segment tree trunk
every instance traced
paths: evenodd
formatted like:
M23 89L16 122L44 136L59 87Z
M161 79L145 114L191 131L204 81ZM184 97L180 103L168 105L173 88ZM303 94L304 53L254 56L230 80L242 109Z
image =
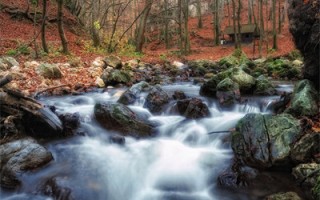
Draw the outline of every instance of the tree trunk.
M281 33L282 29L282 20L281 17L282 19L281 15L282 16L281 12L282 14L281 4L281 0L278 0L278 33Z
M221 45L220 44L220 30L219 13L219 0L214 0L213 12L214 18L214 38L215 36L214 43L217 46Z
M248 0L248 24L252 24L252 4L251 6L252 1L250 0Z
M178 30L179 34L179 48L182 53L183 50L183 38L182 21L183 23L182 14L182 0L178 0L178 22L179 26Z
M228 25L231 26L230 15L230 10L229 6L230 4L230 0L227 0L227 4L228 18Z
M145 41L145 37L144 36L147 20L152 6L153 0L145 0L145 4L146 8L143 13L137 30L136 41L136 52L142 52L142 48Z
M198 21L198 28L203 28L202 17L201 4L200 0L197 0L197 7Z
M233 21L234 35L234 39L235 49L239 48L238 47L238 43L239 43L237 35L239 34L237 34L236 21L236 5L235 0L232 0L232 7L233 17L232 15Z
M188 4L189 6L189 0L184 0L184 10L183 8L184 12L184 54L187 55L190 51L190 43L188 27L189 10Z
M276 0L272 0L272 12L273 28L273 49L278 49L277 44L277 38L276 23Z
M259 26L260 33L259 44L259 57L263 56L262 55L262 45L264 34L264 27L263 12L263 1L261 0L259 0L258 11L259 9L259 23L260 21Z
M169 22L168 7L168 0L164 0L165 17L164 22L165 24L164 37L166 48L167 50L169 47Z
M49 53L48 47L46 41L45 35L46 21L47 4L47 0L43 0L43 7L42 20L41 33L41 37L42 45L44 52Z
M57 14L57 21L58 29L61 41L62 47L63 47L62 52L65 54L69 54L68 45L68 43L65 36L63 26L63 20L62 22L63 14L63 9L62 11L63 5L63 0L57 0L58 5Z
M237 17L237 26L238 30L237 32L238 34L237 33L238 41L238 49L241 49L241 13L242 5L241 0L238 0L238 4Z

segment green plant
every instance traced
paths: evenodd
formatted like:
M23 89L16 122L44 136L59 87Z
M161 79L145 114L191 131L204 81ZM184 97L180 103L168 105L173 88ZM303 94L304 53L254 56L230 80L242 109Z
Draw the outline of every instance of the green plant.
M166 54L160 54L159 56L160 60L164 61L168 61L166 60L168 59Z
M299 50L294 50L292 51L288 54L288 56L289 60L293 60L291 61L296 60L303 60L303 56L301 54Z
M28 46L24 44L20 45L17 49L17 51L21 54L25 55L29 55L30 54L30 50Z
M12 49L8 50L6 54L10 56L14 56L18 55L18 51L15 49Z
M138 52L135 51L135 46L131 44L128 44L126 45L121 48L120 47L119 53L120 55L125 56L137 58L141 58L145 55L142 54L144 53Z

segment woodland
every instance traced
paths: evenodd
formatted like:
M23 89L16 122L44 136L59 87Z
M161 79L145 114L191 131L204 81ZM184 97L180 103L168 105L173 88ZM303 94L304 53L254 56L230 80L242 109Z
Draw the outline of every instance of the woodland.
M5 200L18 199L46 199L69 200L77 199L140 200L211 200L215 199L268 200L316 200L320 199L320 42L320 0L16 0L0 0L0 198Z

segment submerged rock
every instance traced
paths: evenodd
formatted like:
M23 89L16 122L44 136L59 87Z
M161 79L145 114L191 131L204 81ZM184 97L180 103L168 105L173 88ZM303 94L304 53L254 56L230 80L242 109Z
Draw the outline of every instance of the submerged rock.
M178 111L179 113L187 118L192 119L196 119L210 116L210 112L206 104L201 101L203 100L196 98L193 98L189 99L181 100L177 101L177 105Z
M187 98L184 92L182 91L174 91L174 94L172 95L173 99L178 100L182 100Z
M0 183L2 187L9 188L15 188L20 185L20 181L18 177L19 174L24 171L36 169L50 162L53 158L51 153L47 149L40 145L34 140L29 138L22 139L10 142L0 145L0 167L1 171L0 175L1 179Z
M159 86L158 85L154 86L147 96L146 99L144 106L150 110L150 112L154 113L158 113L162 111L164 105L168 103L169 102L169 98L168 94Z
M200 88L200 95L205 96L211 97L215 97L216 95L217 90L216 88L219 82L219 78L216 76L215 76L210 79L210 80L205 82Z
M94 114L97 121L104 127L108 129L117 131L125 136L127 135L135 137L144 137L151 136L154 132L154 125L149 122L145 119L140 118L129 108L122 104L118 103L97 103L94 107Z
M290 106L287 108L285 112L289 113L295 116L312 116L317 115L319 111L317 102L318 96L317 97L317 92L310 81L306 80L302 80L296 84Z
M64 180L61 178L59 178L55 177L57 178L52 178L46 181L45 183L40 190L39 193L52 197L57 200L72 200L76 199L72 196L72 190L69 188L64 186Z
M291 115L285 114L274 116L258 114L247 114L244 118L239 121L236 127L236 131L232 135L232 148L237 158L241 160L248 165L253 167L262 168L278 167L290 165L290 154L294 144L301 135L301 128L298 120L294 119Z

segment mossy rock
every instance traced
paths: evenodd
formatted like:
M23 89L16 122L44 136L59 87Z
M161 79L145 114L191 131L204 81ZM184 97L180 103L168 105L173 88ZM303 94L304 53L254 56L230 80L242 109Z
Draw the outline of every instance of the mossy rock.
M256 82L255 78L241 69L239 69L232 74L231 79L239 84L240 90L242 93L249 94L253 93L253 87L254 87Z
M320 199L320 175L318 175L317 180L315 185L312 189L312 194L314 199Z
M224 65L228 67L228 68L231 67L237 66L244 63L249 63L250 61L247 57L245 53L238 49L237 49L230 55L221 59L219 62L219 66L223 66Z
M127 84L131 82L131 77L129 73L129 71L119 70L115 69L117 70L113 70L110 72L104 71L101 77L103 81L104 81L106 85L116 85L121 83L123 84Z
M254 94L259 95L273 95L277 92L272 84L265 76L261 75L256 79L256 83L255 87Z
M220 80L217 76L213 76L212 78L205 82L204 82L200 88L200 95L205 96L211 97L215 97L216 95L216 90L217 92L216 88L218 84L220 81Z
M303 80L299 82L298 82L295 87L294 89L293 96L290 106L287 108L285 112L289 113L295 116L313 116L317 114L318 114L318 103L317 105L318 97L317 92L310 81L308 80Z
M36 70L39 74L45 78L54 79L62 78L62 73L57 65L53 64L43 63L44 64L40 64Z
M144 137L151 136L154 131L154 126L149 122L145 119L139 118L140 117L131 110L131 109L124 105L119 103L97 103L94 107L94 114L97 121L104 127L108 129L117 131L124 136L129 135L135 137Z

